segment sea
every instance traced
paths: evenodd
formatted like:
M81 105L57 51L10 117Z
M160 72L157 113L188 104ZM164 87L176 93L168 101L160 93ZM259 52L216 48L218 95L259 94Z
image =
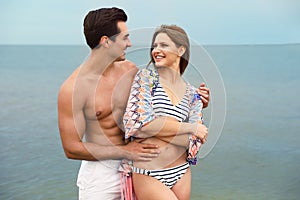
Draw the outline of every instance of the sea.
M203 112L204 120L211 131L208 137L209 145L199 158L199 164L192 167L192 189L191 200L300 200L300 44L267 44L265 45L207 45L202 47L210 63L210 70L207 70L206 62L198 64L195 60L187 75L183 78L198 86L203 80L210 89L211 97L211 103ZM89 49L84 46L63 46L55 45L51 46L35 45L0 45L0 52L0 200L30 200L41 199L68 200L77 199L78 193L76 182L80 161L67 159L64 154L59 134L57 122L57 98L60 87L64 80L89 56ZM141 66L149 60L149 51L144 49L128 52L128 59ZM202 59L197 54L193 59Z

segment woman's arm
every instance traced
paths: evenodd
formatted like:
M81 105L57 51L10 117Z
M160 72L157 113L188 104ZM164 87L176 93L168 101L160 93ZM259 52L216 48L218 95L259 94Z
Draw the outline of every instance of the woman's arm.
M130 94L127 105L123 120L125 131L125 138L132 136L139 138L159 137L164 136L164 137L188 134L194 133L197 136L198 124L196 119L193 123L179 122L175 119L170 117L156 117L152 105L152 94L151 89L155 83L154 79L155 74L150 71L152 70L144 69L139 71L136 75L132 84Z
M183 122L179 122L175 119L171 117L158 117L143 126L137 131L135 136L140 138L159 137L169 137L169 136L173 137L177 135L181 135L195 132L197 128L198 127L194 124Z
M171 143L175 145L186 147L188 147L189 143L189 135L192 134L196 137L200 139L202 144L206 143L206 139L208 132L208 130L206 126L202 124L202 120L198 119L197 123L191 124L193 123L180 122L170 117L161 117L154 120L140 129L140 130L136 132L136 137L143 138L156 137L166 142Z

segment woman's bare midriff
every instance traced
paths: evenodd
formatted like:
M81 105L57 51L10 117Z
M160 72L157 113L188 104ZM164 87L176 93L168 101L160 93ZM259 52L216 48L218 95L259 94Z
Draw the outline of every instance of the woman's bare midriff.
M168 168L180 165L186 162L187 154L186 150L184 147L180 147L166 142L159 139L155 137L151 138L148 138L141 143L157 144L159 147L160 153L158 157L149 162L133 162L134 166L140 168L150 170Z

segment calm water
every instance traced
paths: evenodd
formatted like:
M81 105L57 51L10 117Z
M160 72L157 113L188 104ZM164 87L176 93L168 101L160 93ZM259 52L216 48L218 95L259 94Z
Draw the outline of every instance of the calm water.
M207 50L217 65L224 82L227 97L226 110L226 119L223 131L217 143L212 152L200 161L200 165L193 167L193 184L192 199L224 200L278 199L300 199L300 193L300 97L299 80L300 68L300 45L261 45L257 46L206 46ZM0 46L0 104L1 108L0 117L0 154L1 158L0 173L0 199L18 199L22 200L43 199L77 199L76 177L80 162L66 159L61 146L57 125L57 115L56 104L59 87L68 76L85 58L88 54L88 50L84 47L72 46ZM139 64L145 63L141 57L130 53L128 57ZM211 109L207 109L208 115Z

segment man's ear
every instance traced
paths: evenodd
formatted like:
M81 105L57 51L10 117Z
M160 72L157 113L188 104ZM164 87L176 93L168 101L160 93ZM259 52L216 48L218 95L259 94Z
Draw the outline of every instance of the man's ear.
M103 46L107 48L109 47L108 40L110 39L106 36L102 36L100 39L99 44L101 46Z
M186 48L184 46L180 46L179 51L178 49L178 53L180 57L183 56L184 52L185 54Z

